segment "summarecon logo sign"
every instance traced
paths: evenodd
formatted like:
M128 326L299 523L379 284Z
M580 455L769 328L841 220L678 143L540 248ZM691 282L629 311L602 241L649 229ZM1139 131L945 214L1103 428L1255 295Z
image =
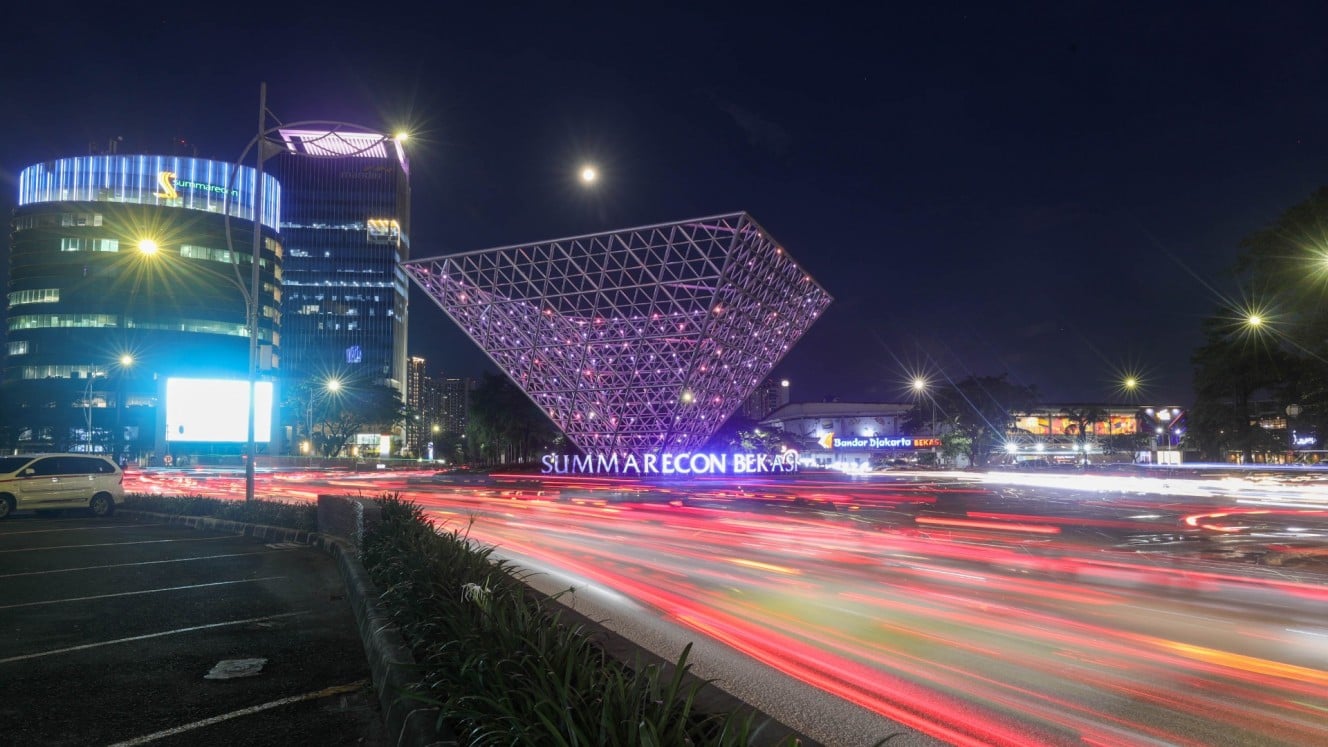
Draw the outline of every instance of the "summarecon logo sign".
M543 455L541 474L568 474L642 476L665 476L790 473L798 471L798 452L790 450L778 454L752 453L715 454L711 453L651 453L639 455L629 454Z

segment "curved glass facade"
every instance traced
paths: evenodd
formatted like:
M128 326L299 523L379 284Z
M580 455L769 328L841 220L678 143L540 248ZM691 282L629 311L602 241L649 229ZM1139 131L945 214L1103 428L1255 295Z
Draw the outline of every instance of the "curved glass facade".
M225 209L232 217L254 221L257 171L241 165L232 180L232 163L188 157L152 155L100 155L59 159L28 167L19 174L18 206L47 202L113 202L181 208L221 214ZM264 174L262 224L272 228L280 227L281 186L270 174Z
M160 156L100 156L54 160L22 171L19 203L11 222L3 387L0 391L0 421L9 427L10 446L26 450L117 452L132 458L161 459L165 424L159 402L161 384L169 377L244 380L250 370L248 309L256 225L244 216L253 212L253 170L238 171L240 185L228 200L224 189L232 167L222 162ZM264 214L268 217L258 237L259 286L254 307L261 370L280 367L282 245L275 226L280 192L274 179L265 176ZM236 457L243 444L208 444L209 453ZM221 211L235 205L230 221Z

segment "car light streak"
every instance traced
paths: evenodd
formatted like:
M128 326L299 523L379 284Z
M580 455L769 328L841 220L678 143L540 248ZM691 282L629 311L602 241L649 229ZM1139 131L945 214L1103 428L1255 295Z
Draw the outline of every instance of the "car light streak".
M388 489L422 505L443 529L462 524L470 540L627 601L687 627L835 696L952 744L1236 745L1257 744L1328 744L1328 661L1318 624L1328 599L1328 576L1310 569L1279 569L1215 560L1227 543L1328 525L1328 504L1296 512L1238 502L1328 495L1324 485L1297 473L1294 484L1249 473L1229 480L1208 471L1131 478L1085 475L929 476L907 479L700 480L684 485L650 485L617 479L563 478L529 485L530 476L506 476L489 486L415 484L409 475L363 483L345 475L263 480L263 490L292 501L354 485L353 492ZM190 476L189 493L238 496L226 477ZM1136 552L1124 539L1168 537L1159 547ZM141 484L168 491L173 486L148 474ZM1309 531L1276 540L1299 543ZM1186 537L1188 545L1170 544L1172 534Z

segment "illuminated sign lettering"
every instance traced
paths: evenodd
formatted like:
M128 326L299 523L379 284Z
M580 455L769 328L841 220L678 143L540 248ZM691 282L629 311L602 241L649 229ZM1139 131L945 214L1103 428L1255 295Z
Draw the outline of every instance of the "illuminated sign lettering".
M650 453L639 455L629 454L543 455L541 474L592 474L651 476L667 476L790 473L798 471L798 452L790 450L779 454L751 453L722 454L700 453Z
M161 191L154 193L156 197L173 200L179 198L175 185L176 173L169 171L159 171L157 178Z
M843 438L835 436L833 432L822 437L819 442L823 448L844 449L910 449L933 448L941 446L941 438L932 437L892 436L868 436Z
M182 181L177 181L175 172L167 171L158 171L158 181L161 191L154 193L156 197L169 200L179 199L178 189L186 189L197 191L210 192L223 195L227 192L226 187L188 180ZM239 197L239 189L231 189L230 192L233 197Z

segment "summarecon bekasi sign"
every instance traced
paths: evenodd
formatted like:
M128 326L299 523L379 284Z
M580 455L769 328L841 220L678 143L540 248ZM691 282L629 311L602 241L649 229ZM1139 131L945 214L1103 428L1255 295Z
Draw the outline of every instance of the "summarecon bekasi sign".
M778 454L756 453L712 453L694 452L630 454L616 454L594 453L582 455L546 455L542 457L542 474L612 475L646 477L704 475L740 475L790 473L798 471L798 452L790 450Z

